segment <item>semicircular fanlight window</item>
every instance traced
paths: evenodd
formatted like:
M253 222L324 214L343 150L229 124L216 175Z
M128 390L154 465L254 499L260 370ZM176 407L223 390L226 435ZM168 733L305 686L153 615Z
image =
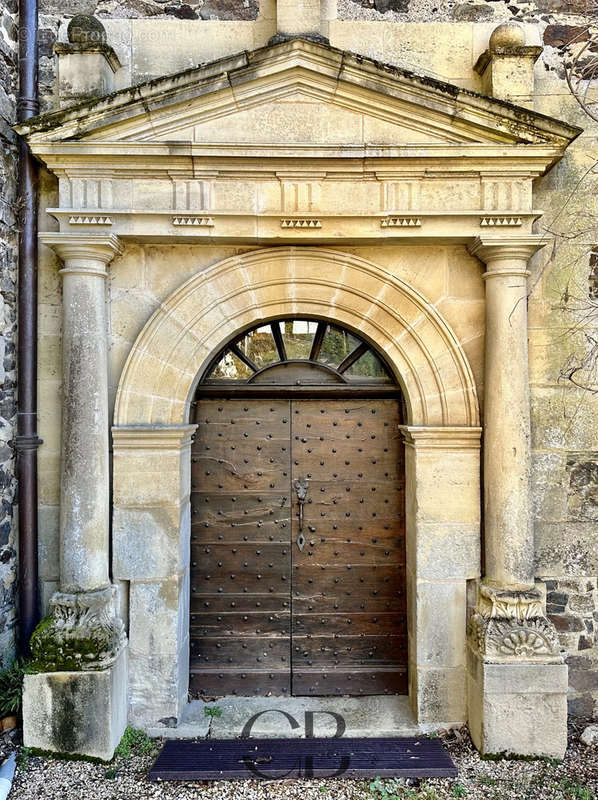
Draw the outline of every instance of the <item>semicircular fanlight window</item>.
M390 369L370 345L352 332L328 322L298 318L279 320L257 326L243 333L225 347L211 363L201 383L210 384L236 383L283 384L323 384L327 383L390 384L395 383Z

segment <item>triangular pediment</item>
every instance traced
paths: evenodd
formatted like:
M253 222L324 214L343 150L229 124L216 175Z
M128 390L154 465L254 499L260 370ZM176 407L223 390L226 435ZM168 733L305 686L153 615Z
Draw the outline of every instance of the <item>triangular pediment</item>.
M321 44L299 38L220 60L28 121L17 128L32 143L77 141L114 143L267 144L277 145L310 144L333 146L358 145L379 146L474 144L546 144L564 147L580 130L554 119L438 81L420 76Z

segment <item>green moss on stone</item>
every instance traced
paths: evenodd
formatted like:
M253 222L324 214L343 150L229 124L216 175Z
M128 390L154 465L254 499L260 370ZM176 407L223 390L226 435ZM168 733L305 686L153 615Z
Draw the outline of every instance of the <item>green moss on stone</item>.
M64 671L80 671L94 667L89 665L98 659L98 654L106 649L107 644L106 640L101 641L93 637L81 638L72 635L66 636L56 630L55 621L52 616L48 616L40 621L30 640L31 657L25 669L29 673Z

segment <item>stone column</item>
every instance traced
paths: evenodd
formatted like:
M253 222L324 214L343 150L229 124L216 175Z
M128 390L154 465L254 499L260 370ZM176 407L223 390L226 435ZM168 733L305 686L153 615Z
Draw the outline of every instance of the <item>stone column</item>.
M541 594L534 586L534 543L530 504L530 413L527 329L527 261L545 242L536 236L478 238L469 250L485 263L486 308L483 451L484 487L485 577L479 587L477 604L469 624L469 723L475 745L484 753L512 752L517 754L562 757L566 746L566 701L567 671L553 624L544 615Z
M488 238L478 239L471 251L485 262L486 312L484 394L484 507L486 578L487 584L503 588L529 589L534 587L533 540L529 503L530 463L530 405L527 326L527 261L540 246L535 237L524 237L517 241L494 241Z
M41 234L40 241L54 249L63 262L63 398L60 533L60 590L50 600L51 615L39 624L31 639L32 667L39 674L27 676L24 707L26 745L46 749L110 758L126 722L126 696L125 633L115 608L115 589L109 578L109 480L107 358L107 330L105 288L106 266L122 250L115 235ZM59 672L75 676L66 681L55 674Z

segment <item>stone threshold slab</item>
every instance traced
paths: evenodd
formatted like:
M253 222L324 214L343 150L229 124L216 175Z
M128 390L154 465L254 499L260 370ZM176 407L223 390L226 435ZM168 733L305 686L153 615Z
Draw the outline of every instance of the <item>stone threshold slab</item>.
M228 696L208 703L195 699L187 705L179 722L174 728L163 725L146 728L149 736L170 739L206 738L229 739L241 737L251 719L255 718L249 728L251 737L278 738L304 738L307 732L316 737L337 736L344 723L343 736L372 738L415 736L428 731L415 723L407 696L394 696L383 695L363 697L252 697ZM220 709L220 716L206 715L206 709Z

